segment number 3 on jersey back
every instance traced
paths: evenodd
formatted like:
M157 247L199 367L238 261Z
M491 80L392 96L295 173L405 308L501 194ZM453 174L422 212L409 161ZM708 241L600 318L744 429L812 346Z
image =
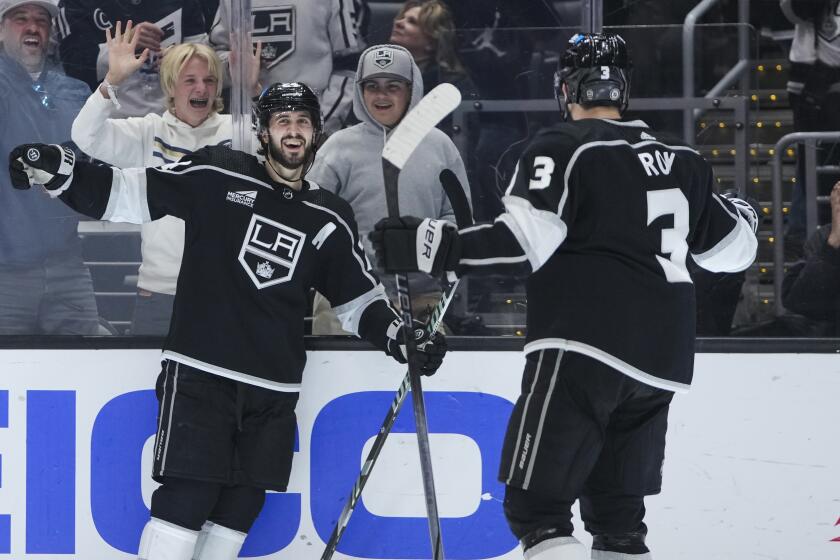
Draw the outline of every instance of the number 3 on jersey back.
M687 239L689 231L689 206L688 201L680 189L676 188L665 189L647 192L647 226L661 216L673 215L673 228L663 228L661 234L661 242L660 251L666 258L659 254L655 255L657 260L662 268L668 282L672 283L685 282L692 282L686 267L686 259L688 251Z

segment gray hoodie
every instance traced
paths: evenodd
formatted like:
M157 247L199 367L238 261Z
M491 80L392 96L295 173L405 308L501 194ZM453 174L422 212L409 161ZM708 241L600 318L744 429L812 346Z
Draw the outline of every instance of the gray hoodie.
M387 216L387 212L381 156L386 137L391 131L372 118L364 104L361 86L357 82L354 92L354 112L363 122L332 134L317 153L313 167L306 176L321 187L339 195L350 204L354 212L367 255L373 260L373 251L367 236L379 220ZM399 198L400 214L424 218L429 217L445 219L455 224L454 213L438 179L441 170L448 168L455 172L465 190L469 201L469 187L462 158L450 138L439 129L433 129L412 154L399 176ZM412 59L412 92L409 110L417 104L423 95L423 84L420 70ZM365 54L362 54L356 74L358 82ZM368 48L365 53L384 46L379 45ZM388 45L387 47L407 51L403 47Z

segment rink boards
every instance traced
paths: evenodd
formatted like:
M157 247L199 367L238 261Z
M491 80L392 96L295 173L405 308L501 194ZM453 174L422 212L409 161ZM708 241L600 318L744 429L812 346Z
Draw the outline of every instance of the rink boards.
M648 499L649 543L657 559L701 560L754 558L826 560L840 558L840 447L837 436L840 419L840 358L832 354L698 354L694 388L690 394L677 396L672 407L664 472L664 494ZM158 350L0 350L0 558L120 560L134 557L154 484L149 477L156 405L152 389L159 367ZM317 559L404 373L388 358L371 351L310 351L298 416L298 441L290 488L287 494L270 494L241 557L306 560ZM503 430L518 389L523 360L519 352L461 352L451 352L439 374L424 382L445 552L449 559L522 558L502 516L503 489L495 477ZM430 557L410 397L349 525L335 558L401 559Z

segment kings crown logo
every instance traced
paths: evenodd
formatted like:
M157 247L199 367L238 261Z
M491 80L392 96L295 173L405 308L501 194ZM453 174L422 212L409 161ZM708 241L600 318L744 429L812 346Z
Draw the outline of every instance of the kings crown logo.
M393 52L388 49L380 49L375 51L373 57L373 61L376 66L381 69L385 69L393 63Z
M256 268L256 274L261 277L268 279L271 279L274 274L275 269L266 261L258 264Z

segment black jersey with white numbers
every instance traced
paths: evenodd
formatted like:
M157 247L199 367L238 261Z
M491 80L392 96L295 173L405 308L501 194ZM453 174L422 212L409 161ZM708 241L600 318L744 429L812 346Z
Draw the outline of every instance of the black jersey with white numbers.
M304 346L304 318L308 310L309 292L314 287L331 301L344 329L359 334L384 350L388 332L395 333L399 322L361 246L351 208L344 200L305 181L300 192L272 180L256 157L221 147L207 147L161 168L116 169L76 162L72 185L60 198L77 210L98 219L137 223L172 215L185 220L185 244L170 329L164 348L164 357L215 374L280 391L298 391L306 358Z
M463 250L457 273L517 271L527 273L527 352L553 347L586 354L650 385L676 391L687 390L692 379L695 331L695 295L686 264L689 253L698 265L714 272L733 272L745 269L754 259L757 243L751 228L728 201L713 192L714 179L710 165L692 148L653 132L641 121L626 122L596 119L586 119L557 125L538 134L519 160L514 177L502 200L507 210L492 223L461 230Z

